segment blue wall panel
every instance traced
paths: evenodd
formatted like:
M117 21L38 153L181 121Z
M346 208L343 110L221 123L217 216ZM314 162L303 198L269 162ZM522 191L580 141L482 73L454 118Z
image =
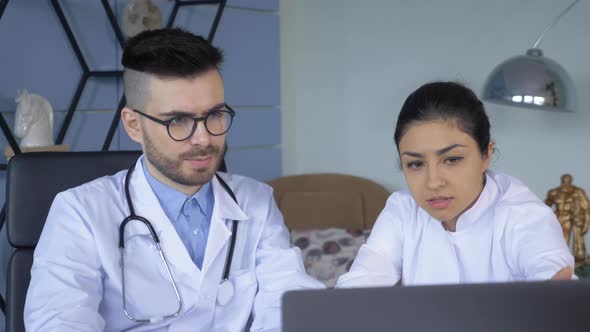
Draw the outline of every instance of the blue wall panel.
M279 0L229 0L227 2L227 6L233 6L243 8L248 8L264 10L275 11L279 11Z
M225 57L225 62L222 69L226 90L226 101L233 105L271 106L280 104L280 70L279 19L278 15L273 14L226 8L213 43L224 51ZM190 21L185 27L195 32L208 31L210 24L208 19ZM197 6L193 10L193 17L213 17L216 9L212 6Z
M116 50L115 46L117 43L114 31L110 25L105 11L100 1L61 0L60 3L77 40L86 61L90 68L96 70L114 70L116 63ZM115 9L115 1L110 0L111 8ZM57 29L62 29L59 25ZM55 16L52 9L53 16Z
M194 5L192 6L181 7L174 23L174 27L179 27L190 30L194 33L207 38L213 22L218 6L214 5Z
M228 134L228 144L232 147L241 147L267 145L279 145L281 142L281 112L277 109L246 109L242 110L236 107L236 116L230 132Z
M226 155L226 160L229 172L243 175L251 177L261 181L268 181L281 176L282 172L281 159L281 149L277 147L278 148L242 149L230 149Z
M80 112L76 113L72 121L69 129L65 138L64 143L70 145L71 151L96 151L101 149L111 122L114 111L88 111L86 112ZM61 125L65 116L65 112L58 112L54 119L56 124ZM112 150L118 150L118 144L115 140ZM57 128L53 131L57 132Z
M280 104L280 70L279 17L275 15L228 9L224 14L214 43L222 48L226 55L226 61L223 67L223 74L226 85L226 100L235 105L271 106Z

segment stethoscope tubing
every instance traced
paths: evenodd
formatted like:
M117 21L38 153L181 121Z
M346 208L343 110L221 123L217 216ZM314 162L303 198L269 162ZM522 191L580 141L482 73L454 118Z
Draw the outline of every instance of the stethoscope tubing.
M151 323L174 317L178 315L182 308L182 300L175 281L168 264L164 253L161 247L159 238L154 228L148 219L136 214L132 201L130 191L130 181L132 172L134 171L135 165L132 165L127 172L124 183L126 200L129 210L129 215L121 223L119 227L119 246L121 254L122 289L123 307L125 315L132 321L143 323ZM127 224L133 220L142 222L148 229L166 269L169 278L171 282L178 301L178 308L175 313L158 317L152 317L148 319L139 319L134 317L127 311L126 304L125 282L124 259L125 254L124 231ZM237 235L238 222L234 219L232 222L232 230L229 249L224 266L224 270L221 284L228 282ZM234 193L227 183L216 172L215 176L221 185L232 198L237 205L237 199Z

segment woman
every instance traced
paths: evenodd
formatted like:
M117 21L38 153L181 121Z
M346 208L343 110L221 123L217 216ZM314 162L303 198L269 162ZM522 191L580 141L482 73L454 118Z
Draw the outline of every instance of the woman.
M495 146L490 137L490 125L482 103L471 90L457 83L436 82L424 85L410 95L405 102L399 115L394 136L402 169L410 191L399 191L390 196L367 241L360 249L350 271L339 278L337 287L390 286L401 280L406 285L514 281L521 280L572 279L574 260L567 247L558 222L552 210L541 202L531 191L515 178L487 170Z

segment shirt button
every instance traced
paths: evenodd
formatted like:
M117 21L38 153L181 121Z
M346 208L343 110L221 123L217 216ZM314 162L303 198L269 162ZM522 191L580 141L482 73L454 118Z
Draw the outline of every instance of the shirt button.
M198 235L199 233L199 229L194 229L192 233L195 235Z

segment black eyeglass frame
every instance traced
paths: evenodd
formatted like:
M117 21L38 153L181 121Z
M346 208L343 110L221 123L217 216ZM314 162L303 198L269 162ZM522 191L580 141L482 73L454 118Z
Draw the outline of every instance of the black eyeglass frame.
M168 120L162 120L147 114L136 109L131 109L135 112L155 122L165 126L167 130L169 137L175 141L184 141L190 138L194 133L198 125L198 122L203 121L205 128L210 135L215 136L219 136L223 135L227 133L231 127L233 123L233 119L236 114L234 110L228 105L224 103L225 110L220 109L212 111L203 117L192 117L188 115L179 115L175 116ZM180 117L184 117L192 119L194 121L192 129L190 133L186 138L182 139L177 139L172 136L170 132L170 125L174 119L178 118ZM207 119L214 114L221 112L226 113L230 116L230 120L229 124L224 132L219 134L212 133L207 126Z

